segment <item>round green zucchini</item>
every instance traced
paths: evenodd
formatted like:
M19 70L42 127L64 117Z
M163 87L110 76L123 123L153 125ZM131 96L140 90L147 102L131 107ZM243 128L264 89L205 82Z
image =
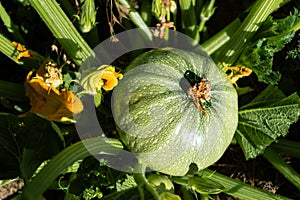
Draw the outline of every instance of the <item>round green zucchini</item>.
M112 104L114 117L122 140L129 150L137 155L140 163L154 170L172 175L180 176L186 174L191 163L195 163L199 170L207 167L217 161L222 155L231 142L237 126L238 116L237 94L226 74L217 67L210 57L203 53L197 54L192 52L171 48L164 48L149 51L139 56L127 67L123 78L114 90Z

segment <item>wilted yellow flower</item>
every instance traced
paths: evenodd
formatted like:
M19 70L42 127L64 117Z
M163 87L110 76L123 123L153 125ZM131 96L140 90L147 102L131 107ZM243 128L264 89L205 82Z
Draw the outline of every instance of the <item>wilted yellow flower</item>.
M64 121L65 119L73 116L73 114L79 114L83 109L83 105L80 99L77 97L70 91L65 88L59 91L52 85L47 84L44 79L45 75L40 73L44 71L45 65L43 64L38 71L30 71L27 76L25 83L25 87L26 93L30 100L31 108L29 112L39 114L45 117L50 120L57 121Z
M12 42L13 45L16 46L16 50L20 52L19 53L16 57L15 60L18 63L21 58L36 59L42 59L44 58L37 53L31 50L27 50L25 46L20 44L21 43L16 42Z
M244 76L249 76L252 72L252 70L251 69L244 66L228 66L226 63L222 62L222 64L227 70L231 70L231 72L228 76L231 82L232 83L236 85L237 85L236 82L241 78L246 77Z
M16 45L16 48L17 50L23 52L21 51L26 51L27 50L25 46L20 44L20 43L13 41L12 43L15 47Z

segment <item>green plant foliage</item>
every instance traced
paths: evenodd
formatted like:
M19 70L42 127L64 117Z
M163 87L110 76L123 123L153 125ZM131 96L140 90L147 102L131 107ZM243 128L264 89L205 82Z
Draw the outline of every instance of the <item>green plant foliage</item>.
M160 196L162 199L163 200L181 200L180 196L178 195L173 194L169 192L164 192L160 194Z
M290 58L293 59L298 59L296 58L300 59L300 40L298 40L298 44L296 48L288 51L286 57L286 59Z
M86 33L92 30L96 25L96 18L97 10L95 7L95 5L94 0L82 0L80 1L82 5L81 8L81 16L79 16L79 20L80 28L81 32Z
M26 117L19 117L1 112L0 117L0 127L1 131L0 138L0 179L14 178L18 176L24 177L25 179L29 179L33 174L39 165L45 160L50 158L59 152L62 146L60 139L56 132L52 127L52 122L49 121L36 115L29 115Z
M137 187L135 187L130 189L118 192L111 193L110 195L104 196L101 200L134 200L140 200L141 198L141 196ZM143 195L144 199L153 199L150 193L145 190Z
M280 51L284 48L286 44L290 42L294 36L296 31L300 27L296 27L296 30L293 28L300 21L299 15L297 11L295 11L294 14L287 17L283 19L275 20L270 16L266 20L261 26L255 36L250 42L250 45L243 52L239 61L255 72L258 77L258 80L269 84L275 84L279 81L281 77L280 73L272 70L273 60L275 53Z
M300 177L293 158L299 158L299 141L287 141L281 139L290 131L289 140L293 139L300 113L300 100L296 93L286 96L283 92L290 94L298 90L298 82L295 78L299 70L299 63L295 60L288 66L273 66L273 60L285 55L288 59L300 59L300 43L295 35L299 34L300 24L300 13L296 10L289 15L292 5L299 8L297 1L283 0L264 0L254 1L252 6L244 2L237 8L243 8L246 12L238 11L241 15L230 23L226 20L232 16L230 7L225 9L223 14L230 14L225 21L219 17L222 1L206 0L135 0L98 1L92 0L24 0L0 1L0 51L1 74L4 80L0 81L0 181L18 177L25 180L23 192L13 199L44 199L48 195L65 192L64 199L143 200L176 200L213 199L208 195L215 195L219 199L218 193L225 193L239 199L289 199L259 188L254 180L255 187L229 177L218 173L219 164L214 172L206 168L218 159L232 141L233 133L235 141L241 146L247 160L261 155L298 190ZM229 65L244 66L253 70L260 82L271 84L248 104L243 105L260 86L252 76L243 78L235 91L225 74L207 60L200 62L198 56L178 50L176 55L155 49L153 55L143 54L131 64L123 79L125 83L122 87L132 91L129 101L130 117L124 117L124 112L120 112L119 119L133 129L146 125L145 129L139 130L138 135L147 136L141 138L122 132L111 112L111 92L99 90L108 81L104 78L99 86L99 73L92 74L91 79L85 81L84 70L81 75L77 70L87 57L94 56L92 48L111 36L111 45L120 42L117 33L138 27L144 32L147 39L156 42L158 36L172 42L173 38L169 37L170 29L178 31L192 37L196 43L203 42L206 53L202 58L207 58L207 54L212 55L218 67L225 69L221 62ZM74 124L54 123L34 114L25 113L33 103L26 96L23 81L26 77L26 70L38 69L42 62L47 57L57 61L62 70L63 83L60 87L77 93L82 101L94 94L95 112L102 129L108 138L89 138L79 141ZM130 173L118 171L109 167L104 157L100 161L90 155L104 155L111 156L120 155L124 150L136 153L142 168L141 173ZM181 85L183 77L192 85L201 81L204 75L211 83L212 99L199 103L206 112L198 108ZM11 42L16 41L44 56L37 58L16 60L21 54ZM127 67L132 58L139 56L140 51L135 51L118 58L112 63L102 63L108 65L113 64L122 70ZM150 63L156 67L138 70L126 77L137 66ZM144 159L139 155L162 149L156 155ZM124 90L116 88L114 92L119 91L118 101L123 101L125 97ZM289 164L280 156L285 153L291 157ZM163 116L167 123L156 118L162 114L161 108L166 109ZM225 22L221 31L213 36L209 34L221 29L219 22ZM149 140L148 135L157 130L161 131ZM144 173L146 167L152 168L153 172ZM284 183L280 182L280 192L285 189ZM293 39L296 43L292 47L287 45ZM233 0L222 4L238 3L238 0ZM145 87L137 87L142 83L151 83ZM238 109L236 90L240 96ZM87 115L83 122L89 122L91 118ZM278 83L282 91L272 85ZM89 96L85 94L82 89L88 89ZM294 194L287 194L291 198L295 198ZM214 21L206 22L213 16ZM276 20L276 16L286 16ZM136 128L129 122L135 122ZM284 80L280 81L281 73ZM82 82L78 81L82 75Z
M263 153L266 147L268 147L272 142L276 141L279 137L284 136L288 133L289 128L291 124L297 122L300 112L300 100L299 96L295 93L287 97L276 87L270 85L261 93L254 99L248 104L240 108L239 114L239 118L238 127L236 132L235 137L242 148L245 155L246 159L254 158L258 155Z
M136 187L136 184L133 177L129 175L119 171L110 168L103 163L99 162L96 158L92 157L88 157L83 160L78 169L76 173L75 173L69 186L68 192L75 195L79 197L83 197L85 199L100 198L110 193L125 191L131 188Z
M193 176L188 179L188 184L190 188L201 194L217 194L225 190L224 186L217 182L210 179L208 178L210 177L201 177Z
M78 88L78 86L77 88L75 84L74 86L75 80L76 80L80 78L81 74L79 72L75 72L70 70L66 70L66 71L63 75L63 87L66 88L67 88L74 93L77 92Z
M164 193L169 194L175 193L174 192L174 186L171 180L166 176L158 174L149 174L151 175L147 176L147 179L150 185L154 187L157 192L161 195Z
M116 189L118 192L122 191L127 190L129 189L137 186L137 182L136 184L134 177L132 175L126 174L125 176L126 178L122 180L118 180L116 183Z
M42 19L60 43L65 49L66 51L71 57L76 64L81 65L84 60L91 56L94 56L94 53L83 38L77 31L74 26L56 1L48 1L30 0L31 5L33 6L38 13Z

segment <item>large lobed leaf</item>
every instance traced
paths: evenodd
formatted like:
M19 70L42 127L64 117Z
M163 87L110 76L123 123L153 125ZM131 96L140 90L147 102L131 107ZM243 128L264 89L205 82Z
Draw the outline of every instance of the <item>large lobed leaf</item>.
M284 136L288 133L289 128L291 124L297 122L300 112L300 100L299 96L295 93L287 97L276 87L270 85L261 93L254 99L248 104L240 108L239 114L239 118L238 127L235 136L243 151L245 155L246 159L253 158L260 154L262 154L266 147L268 147L272 142L276 141L279 137Z
M282 50L285 46L285 45L291 41L295 34L295 28L299 22L300 19L296 10L295 13L283 19L277 20L273 20L272 17L268 17L266 21L262 24L255 37L255 38L250 41L251 44L245 48L241 56L241 63L252 69L256 74L259 81L264 82L270 84L276 84L280 80L281 76L279 72L272 70L273 60L274 54Z

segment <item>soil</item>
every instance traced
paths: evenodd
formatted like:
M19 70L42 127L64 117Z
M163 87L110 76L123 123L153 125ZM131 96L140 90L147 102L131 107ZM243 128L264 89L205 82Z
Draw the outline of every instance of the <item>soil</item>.
M11 181L1 186L0 187L0 200L3 200L17 194L21 191L24 186L24 182L23 179L17 179L12 181Z

